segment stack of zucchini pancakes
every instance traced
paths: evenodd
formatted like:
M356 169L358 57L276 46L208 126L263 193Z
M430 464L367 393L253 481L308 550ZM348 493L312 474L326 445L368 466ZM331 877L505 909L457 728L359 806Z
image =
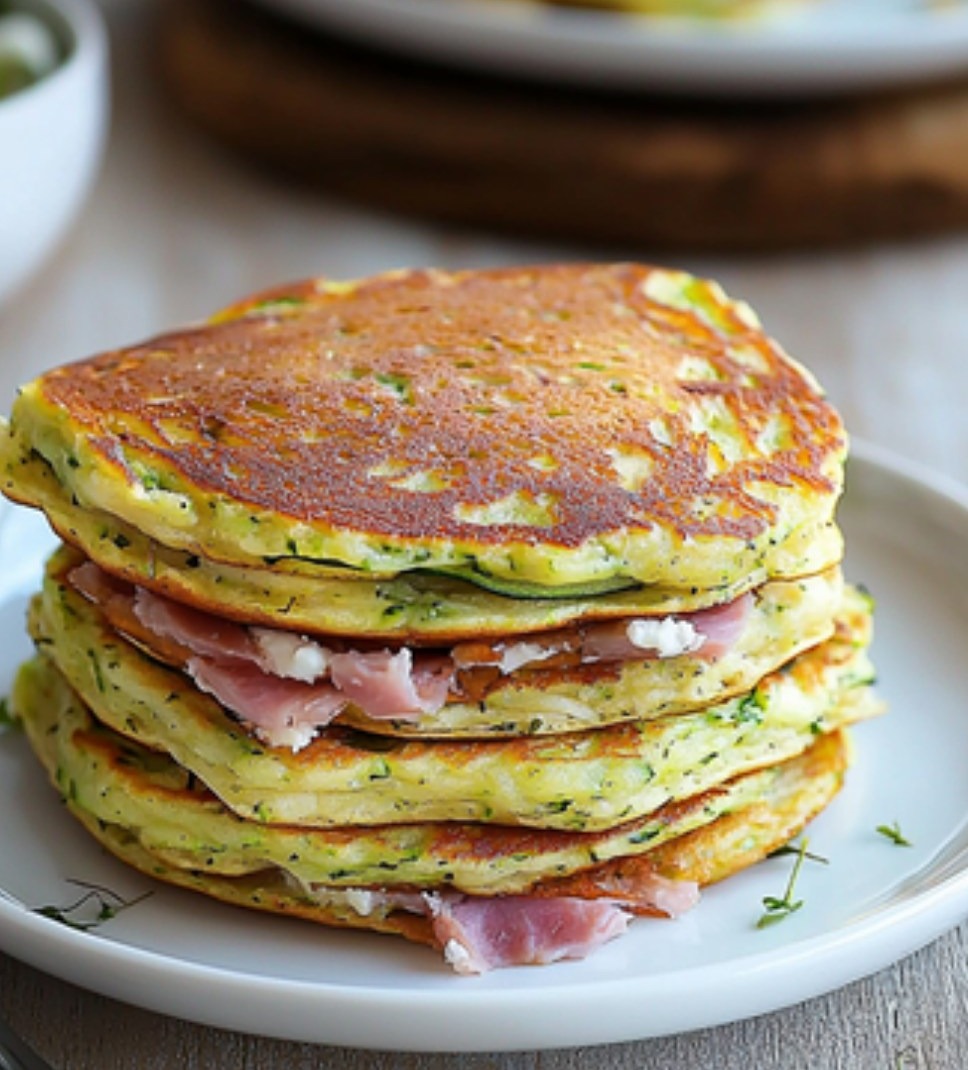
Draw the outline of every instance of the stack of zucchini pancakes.
M21 390L2 438L2 488L9 497L43 510L61 539L28 614L37 655L19 670L10 704L71 813L111 852L149 875L237 904L333 925L391 932L434 946L458 973L582 956L623 932L635 915L675 916L695 905L700 889L755 862L797 834L838 792L847 762L846 726L879 712L871 685L869 600L842 580L835 514L847 445L841 422L810 375L764 334L752 312L706 280L625 263L469 272L405 271L345 284L319 279L261 294L225 310L205 325L52 370Z

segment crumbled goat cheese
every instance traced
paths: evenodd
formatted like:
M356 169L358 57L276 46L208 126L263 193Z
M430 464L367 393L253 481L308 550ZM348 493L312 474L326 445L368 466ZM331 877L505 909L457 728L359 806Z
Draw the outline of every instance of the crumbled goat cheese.
M311 683L324 676L329 666L327 651L307 638L273 629L255 628L250 631L258 648L262 668L273 675Z
M689 621L677 620L672 617L666 617L659 620L641 619L631 621L627 626L626 633L629 640L635 647L654 649L660 658L674 657L699 650L705 642L705 636L697 632Z
M293 753L297 753L310 744L317 734L317 727L309 725L288 725L281 727L265 727L248 722L256 736L270 747L289 747Z
M381 899L386 897L378 897L370 890L358 888L349 888L343 893L346 903L360 916L368 916L374 912Z
M467 949L455 939L450 939L445 944L443 950L445 961L459 973L464 973L471 972L470 967L471 957Z
M542 661L554 656L556 650L552 647L547 647L534 643L520 642L497 648L501 650L501 660L498 666L503 674L508 675L522 666L533 662Z

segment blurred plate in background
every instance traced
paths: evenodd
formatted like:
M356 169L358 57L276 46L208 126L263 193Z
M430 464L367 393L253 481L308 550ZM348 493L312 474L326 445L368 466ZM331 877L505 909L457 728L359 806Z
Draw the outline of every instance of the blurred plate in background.
M563 83L724 95L809 95L850 92L929 80L968 71L968 5L959 0L818 0L787 16L725 23L623 15L602 11L558 7L533 0L312 0L272 0L269 5L375 45L412 55L492 72Z

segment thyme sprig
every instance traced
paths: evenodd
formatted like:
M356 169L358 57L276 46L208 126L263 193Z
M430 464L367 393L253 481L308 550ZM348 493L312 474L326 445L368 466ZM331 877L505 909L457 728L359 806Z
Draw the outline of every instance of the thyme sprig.
M818 863L826 865L829 864L829 859L818 854L805 850L805 844L796 843L792 842L779 847L766 856L771 859L790 855L798 855L802 853L805 858Z
M143 901L152 894L150 890L131 900L127 900L112 890L102 886L68 878L69 883L83 890L82 894L72 903L64 907L49 905L33 908L32 912L63 924L72 929L82 932L88 932L115 917L123 911Z
M905 837L902 832L897 821L890 825L883 824L876 827L877 832L893 842L897 846L913 846L912 842Z
M796 859L784 892L781 898L770 896L764 897L762 901L766 911L757 921L757 928L762 929L779 922L803 907L803 899L797 900L792 899L798 877L807 853L808 840L803 838L796 852Z

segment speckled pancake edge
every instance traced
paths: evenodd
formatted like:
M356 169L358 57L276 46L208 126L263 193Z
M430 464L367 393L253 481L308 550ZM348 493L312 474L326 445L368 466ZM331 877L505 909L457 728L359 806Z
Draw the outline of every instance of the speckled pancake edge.
M647 583L715 586L757 568L788 569L792 540L829 522L841 487L846 441L839 418L806 372L767 338L746 306L728 300L714 284L678 273L624 264L554 266L457 273L411 270L346 284L313 279L240 303L210 324L56 369L26 387L14 405L13 426L53 466L62 482L83 504L111 511L166 544L243 564L260 557L307 558L369 570L460 568L508 581L555 585L631 577Z
M486 670L464 674L461 692L454 692L440 709L422 716L418 722L372 718L350 705L333 722L380 735L414 738L467 739L561 734L637 719L648 719L700 709L746 692L762 678L803 651L831 637L837 612L857 596L845 590L839 570L810 579L771 583L758 590L749 609L745 628L729 651L714 659L688 656L611 664L599 663L571 670L538 668L496 679ZM184 673L188 650L148 632L124 602L95 607L70 586L69 574L85 558L65 545L48 559L42 591L45 638L54 646L78 645L96 651L127 641L158 661Z
M610 863L599 868L616 879L635 878L637 869L644 866L666 879L693 880L702 885L720 881L762 860L797 836L813 818L833 801L842 784L842 770L831 762L831 767L790 790L788 794L735 813L677 839L654 853L620 867ZM324 894L314 900L293 886L281 872L271 870L235 877L225 877L195 869L179 868L145 850L128 829L99 823L75 805L68 803L69 810L106 849L124 862L153 879L192 890L224 903L330 926L398 935L415 942L439 948L427 919L399 911L359 914L343 902L328 902ZM580 895L582 887L553 888L549 882L547 894ZM821 750L826 741L821 739L812 750ZM841 732L830 740L840 743Z
M806 755L746 774L698 796L670 804L636 821L599 833L547 831L454 822L326 830L265 826L242 822L172 759L143 747L98 723L61 677L36 660L23 665L10 695L13 713L23 722L33 749L70 800L100 822L139 831L140 841L155 857L177 866L235 877L272 868L284 869L303 888L319 885L344 889L390 885L420 888L450 887L474 895L530 893L536 884L599 870L602 864L638 857L720 818L787 792L791 781L817 778L841 750L838 733L831 734L834 743L810 748Z
M671 879L693 880L702 885L721 880L763 858L792 839L834 799L842 784L849 749L843 731L822 738L803 754L785 764L773 780L772 788L756 803L670 841L636 859L620 859L559 882L549 881L537 887L540 895L599 895L602 880L634 879L641 868ZM74 800L66 799L68 808L94 838L118 858L151 878L202 893L230 904L334 926L397 934L421 943L436 944L427 921L399 911L361 914L348 907L346 900L327 901L325 891L315 900L277 868L231 877L173 864L145 849L134 830L99 820ZM45 760L45 747L37 746L38 757Z
M878 714L882 707L870 688L874 673L867 652L871 626L869 602L859 597L845 608L835 636L759 682L753 692L700 711L561 735L481 740L400 740L331 725L299 752L265 746L179 672L160 665L117 636L106 644L54 641L39 598L31 604L30 630L44 656L50 658L99 719L117 731L167 753L189 769L241 817L271 824L325 825L384 824L453 820L589 831L611 827L643 815L671 800L696 794L737 775L801 752L820 734Z
M354 575L292 573L279 567L241 568L163 546L102 510L85 509L72 502L50 467L37 456L6 457L0 436L0 471L5 494L23 504L42 509L55 532L66 542L79 548L107 572L194 607L241 622L327 635L356 636L429 645L550 630L582 621L689 612L726 602L767 581L757 570L731 586L709 589L644 586L583 598L520 598L498 594L461 580L416 571L379 581ZM840 532L831 527L829 535L839 558ZM780 582L797 582L802 576L789 576Z

